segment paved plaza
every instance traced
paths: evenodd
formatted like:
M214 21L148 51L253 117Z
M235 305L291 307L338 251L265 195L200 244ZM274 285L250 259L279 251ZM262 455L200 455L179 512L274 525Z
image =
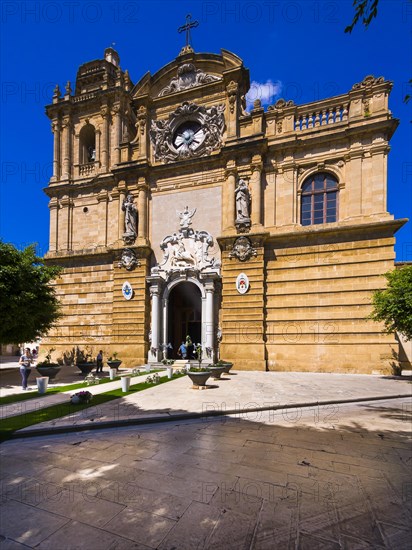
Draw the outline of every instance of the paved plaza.
M1 550L46 549L111 549L173 550L212 549L358 549L369 548L412 549L411 514L412 501L411 454L411 380L374 376L291 373L258 373L237 371L226 380L210 382L209 390L193 391L187 377L122 398L43 426L47 430L67 427L67 434L51 433L8 441L1 445ZM141 422L155 418L160 422L102 429L106 421L114 422L127 418ZM206 412L235 409L236 413L218 417L205 416ZM16 373L7 372L1 377L9 388ZM176 417L182 413L205 415L191 420ZM338 401L364 398L362 402L344 404ZM278 406L277 410L253 410L260 407Z

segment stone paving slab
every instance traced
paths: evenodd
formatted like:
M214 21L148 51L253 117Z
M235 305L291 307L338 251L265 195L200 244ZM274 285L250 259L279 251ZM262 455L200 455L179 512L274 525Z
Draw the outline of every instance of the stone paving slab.
M311 549L371 548L397 550L411 550L412 481L410 476L412 399L403 399L339 405L332 416L314 415L313 410L305 409L293 416L271 411L159 424L7 441L0 446L0 459L5 468L0 471L2 509L0 533L2 548L59 549L96 548L100 550L127 549L269 550L286 548Z
M299 412L289 411L285 408L313 404L313 415L322 421L333 421L337 408L332 404L344 400L363 400L393 396L410 396L412 389L411 381L407 379L369 375L348 375L316 373L297 373L241 371L209 383L209 390L202 392L193 391L188 377L176 379L165 385L152 387L142 392L131 394L104 404L77 412L65 417L20 430L27 433L42 429L88 427L111 422L144 421L177 417L181 415L223 413L227 411L238 411L239 415L243 415L245 411L262 408L277 407L284 408L283 414L292 420ZM316 402L329 404L316 406Z

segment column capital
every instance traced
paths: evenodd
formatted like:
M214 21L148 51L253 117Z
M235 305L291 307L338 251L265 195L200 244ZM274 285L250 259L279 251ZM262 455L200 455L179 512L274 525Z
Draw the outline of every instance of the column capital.
M227 178L231 176L235 177L238 175L238 171L236 167L232 167L234 168L226 168L225 171L225 178Z
M120 193L125 192L126 192L127 188L126 182L123 180L121 180L118 182L117 189Z
M263 163L262 156L259 154L253 156L251 162L251 167L252 171L256 171L257 170L262 171L263 167Z

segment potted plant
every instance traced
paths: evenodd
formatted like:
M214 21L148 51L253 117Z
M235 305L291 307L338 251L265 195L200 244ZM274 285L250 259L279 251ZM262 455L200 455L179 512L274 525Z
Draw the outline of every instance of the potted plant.
M91 361L92 356L90 351L86 348L84 352L77 346L75 353L75 359L76 365L80 370L83 375L89 374L97 365L95 361Z
M73 365L73 364L75 360L75 353L76 351L74 347L72 349L63 353L63 361L64 365L69 366Z
M113 352L112 356L109 357L107 361L107 364L109 367L110 368L118 370L122 362L121 360L117 359L118 354L117 352Z
M58 363L51 362L52 354L55 350L54 348L51 348L46 355L44 360L40 362L35 366L39 374L43 377L48 377L50 381L55 378L61 369L61 365Z
M212 373L208 368L190 367L187 373L192 382L194 386L206 386L206 383Z
M93 396L89 391L85 390L76 393L71 396L70 399L71 404L89 404Z
M214 379L220 379L221 376L224 371L224 366L216 364L212 364L214 365L209 365L208 368L211 372L212 376L213 374Z
M220 360L215 363L214 366L223 367L223 372L229 374L230 369L233 367L233 363L226 361L224 361L220 359Z

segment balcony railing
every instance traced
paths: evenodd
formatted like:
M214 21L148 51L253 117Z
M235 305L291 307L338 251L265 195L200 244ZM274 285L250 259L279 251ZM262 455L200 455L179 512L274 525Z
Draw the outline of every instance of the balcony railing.
M318 127L334 124L341 122L347 122L348 118L348 103L342 103L337 105L313 111L311 110L301 113L297 113L294 120L294 131L300 131Z
M82 176L88 176L95 173L96 169L95 166L96 162L90 162L88 163L79 165L79 175Z

